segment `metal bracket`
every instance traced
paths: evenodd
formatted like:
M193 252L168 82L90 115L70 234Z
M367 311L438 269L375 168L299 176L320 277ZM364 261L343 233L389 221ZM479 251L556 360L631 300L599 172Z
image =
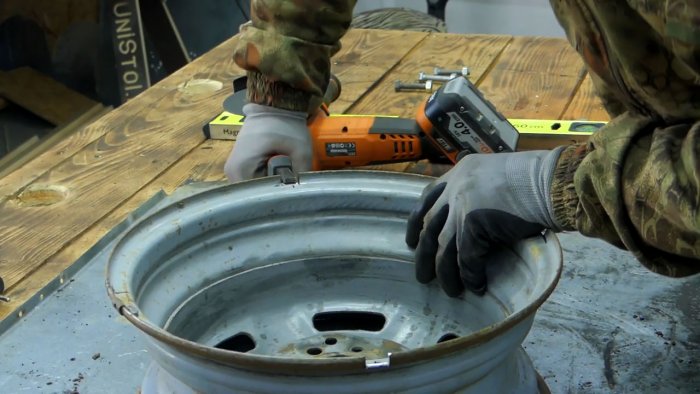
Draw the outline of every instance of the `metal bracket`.
M365 360L365 364L367 369L377 369L386 368L390 367L390 361L391 353L388 353L386 358L377 359L371 360Z
M293 171L291 160L288 156L279 155L277 156L273 156L268 162L268 176L280 176L282 184L293 184L298 183L298 178L297 174Z
M132 305L122 305L119 309L119 313L122 315L128 314L134 317L139 317L139 312L138 308Z

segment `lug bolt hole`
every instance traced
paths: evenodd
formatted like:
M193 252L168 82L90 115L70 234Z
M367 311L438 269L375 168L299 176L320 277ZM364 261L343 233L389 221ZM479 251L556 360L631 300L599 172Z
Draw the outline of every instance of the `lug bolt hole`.
M459 336L453 333L446 333L436 342L439 343L440 343L455 339L459 338Z
M322 353L322 349L321 349L317 347L315 347L307 349L307 353L310 355L318 355Z
M356 347L352 347L351 350L354 352L362 352L363 350L363 348L358 346L354 346Z
M330 345L335 345L337 342L337 340L338 339L330 337L332 338L326 338L325 340L325 344Z
M250 334L243 332L241 332L234 335L223 340L213 347L237 352L245 353L255 348L256 344Z

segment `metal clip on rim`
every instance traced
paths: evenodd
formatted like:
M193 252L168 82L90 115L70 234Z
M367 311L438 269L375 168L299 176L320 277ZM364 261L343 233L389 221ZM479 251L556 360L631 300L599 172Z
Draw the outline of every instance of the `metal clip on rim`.
M278 155L270 158L268 162L268 176L280 176L281 183L286 184L293 184L298 183L298 175L294 171L292 165L291 159L287 156L282 155Z

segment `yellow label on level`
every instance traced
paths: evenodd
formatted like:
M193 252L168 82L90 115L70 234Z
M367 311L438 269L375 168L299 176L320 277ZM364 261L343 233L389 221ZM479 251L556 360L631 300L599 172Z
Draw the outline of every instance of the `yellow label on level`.
M518 132L522 134L574 135L589 135L604 126L608 122L598 121L579 121L557 120L514 119L508 119Z
M224 111L222 113L209 123L210 125L233 126L237 125L239 126L243 124L243 120L244 116Z

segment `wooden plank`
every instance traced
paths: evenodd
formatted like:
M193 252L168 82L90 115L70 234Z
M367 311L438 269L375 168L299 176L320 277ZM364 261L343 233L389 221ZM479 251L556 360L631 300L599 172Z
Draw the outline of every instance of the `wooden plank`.
M381 30L360 30L363 34L351 36L347 39L343 39L341 51L332 60L332 71L341 81L342 89L340 97L329 108L336 113L343 113L363 95L371 89L386 73L397 65L404 55L428 36L425 32L389 31ZM355 37L360 39L351 39Z
M489 73L477 85L487 99L508 118L559 119L567 106L584 75L583 64L576 52L572 49L566 40L555 38L531 37L516 37L500 57Z
M27 191L42 192L36 188L46 184L63 190L63 200L48 206L28 206L21 202L31 200L24 192L0 206L0 236L5 242L0 250L0 270L9 288L72 240L126 200L204 140L200 126L220 110L222 101L231 92L229 88L210 94L191 95L174 88L186 82L184 76L230 81L240 70L231 62L230 49L226 53L215 56L205 55L150 89L164 89L168 92L159 100L135 99L92 124L88 128L106 128L109 132L36 179ZM357 35L377 33L356 30L345 37L351 40L358 39ZM398 46L402 35L395 40L385 42L381 45ZM366 69L362 68L356 72L365 73Z
M5 165L0 164L0 179L6 176L24 165L45 151L54 146L60 141L69 135L110 110L112 107L105 107L101 104L96 104L94 107L82 114L77 118L62 127L59 127L46 137L42 137L31 149L23 153L21 157L15 158L12 162ZM5 200L0 194L0 201Z
M14 161L18 160L25 154L39 144L40 140L38 136L34 135L15 148L0 158L0 172L11 165Z
M52 167L57 165L63 160L69 158L79 150L103 135L107 130L107 128L87 127L81 127L80 129L66 137L58 141L31 161L25 164L18 170L0 178L0 201L5 200L37 178L48 171Z
M123 221L127 216L160 190L171 193L180 185L187 182L214 181L223 180L224 176L221 170L233 145L230 141L207 140L192 151L116 209L108 214L105 218L90 228L83 234L49 259L35 271L9 289L6 294L12 299L10 303L0 303L0 320L18 311L19 307L57 277L114 227Z
M90 109L97 103L85 96L72 90L51 78L29 67L21 67L7 72L0 71L0 95L6 99L24 108L54 125L61 125L68 122L80 114Z
M349 113L366 114L375 114L380 110L385 114L409 117L414 117L417 107L429 96L429 92L420 91L416 92L394 92L394 82L398 80L409 82L415 81L420 71L432 73L433 68L437 66L448 68L466 66L470 68L471 74L470 79L476 81L483 75L511 39L510 36L481 35L432 34L426 38L405 57L394 70L387 74L375 88L350 109Z
M595 92L593 83L589 75L587 74L564 114L561 119L570 120L610 121L610 117Z

